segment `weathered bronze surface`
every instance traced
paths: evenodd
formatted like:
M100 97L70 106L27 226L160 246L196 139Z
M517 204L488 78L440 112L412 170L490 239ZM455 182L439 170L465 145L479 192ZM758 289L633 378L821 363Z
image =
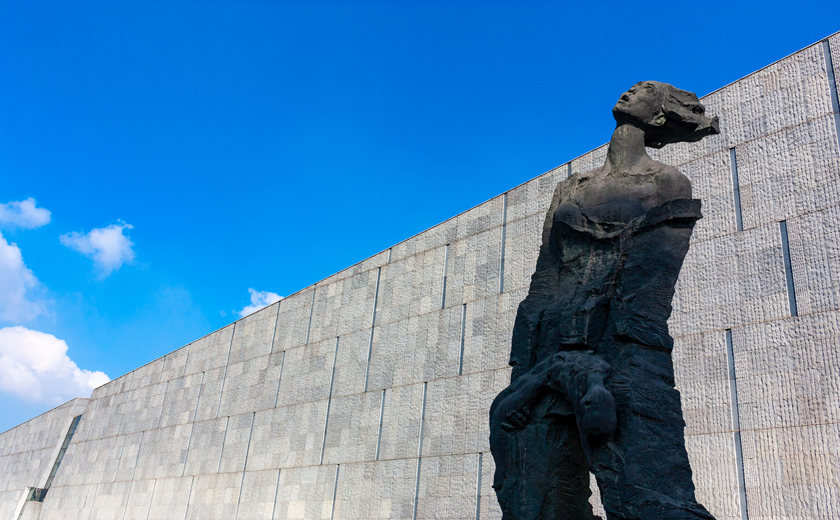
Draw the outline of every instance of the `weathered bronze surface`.
M545 220L540 252L528 295L519 307L514 328L510 361L513 368L510 385L497 396L490 410L490 443L496 466L494 485L505 520L595 520L590 503L589 473L595 474L608 520L686 520L714 518L696 499L685 445L679 392L675 389L671 353L673 342L667 327L676 282L696 219L701 218L700 201L692 198L690 181L675 168L651 159L644 149L679 142L693 142L718 132L717 118L706 117L696 95L663 83L648 81L637 84L621 96L612 111L617 123L603 167L559 182Z

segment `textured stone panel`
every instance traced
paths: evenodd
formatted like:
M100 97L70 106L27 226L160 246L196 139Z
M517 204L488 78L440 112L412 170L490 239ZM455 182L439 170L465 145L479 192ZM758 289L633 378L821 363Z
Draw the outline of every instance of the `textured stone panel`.
M499 225L492 229L454 242L449 245L446 304L450 306L458 306L464 303L487 297L499 293L500 283L499 277L500 273L502 230L500 213L498 221Z
M182 462L181 475L197 475L214 473L218 472L223 444L224 444L228 418L222 418L198 422L192 424L191 436L188 452Z
M420 482L417 503L417 519L462 520L474 520L476 508L476 491L478 476L477 454L468 454L455 456L437 457L423 457L421 465Z
M127 395L120 425L120 433L125 434L157 428L160 423L164 398L168 383L155 383L130 390Z
M762 227L723 236L716 240L697 243L688 252L677 284L669 326L672 336L677 337L709 330L720 329L781 318L790 315L785 277L784 262L778 224L774 223Z
M510 341L517 308L528 292L526 288L472 302L467 304L464 346L463 374L495 370L508 366L510 347Z
M420 423L422 408L423 384L386 389L385 401L383 415L383 424L380 451L380 460L388 459L417 457L419 443Z
M277 396L277 390L281 375L281 363L283 359L283 353L275 353L241 362L233 363L228 366L219 414L222 417L260 410L274 407Z
M376 290L377 269L373 269L330 283L319 283L316 292L309 339L310 343L329 340L341 335L369 327L372 319L374 294Z
M124 511L124 520L145 520L149 519L148 515L153 492L156 485L156 481L150 480L139 480L132 481L129 490Z
M266 356L271 353L275 330L275 326L278 316L279 302L255 312L237 321L230 350L228 365L258 357Z
M185 346L168 354L163 357L163 366L161 374L161 378L164 382L184 376L186 372L186 364L189 354L189 350L188 346Z
M514 221L509 221L507 225L505 251L504 291L511 292L526 289L526 294L531 281L531 276L534 271L542 240L542 234L549 202L542 210Z
M169 381L166 390L161 416L160 426L165 427L193 422L198 398L204 376L200 372L186 376L179 377Z
M764 518L800 520L826 520L836 518L840 505L840 491L838 487L838 469L840 465L840 425L831 424L762 430L743 433L744 465L750 518Z
M487 413L494 397L509 384L509 372L506 368L494 371L470 374L465 376L432 381L428 383L427 402L423 435L423 456L453 455L474 453L489 450L489 421Z
M516 187L508 191L507 208L507 224L537 214L545 215L558 182L567 178L567 166L564 164Z
M203 380L200 387L195 406L194 421L200 421L217 418L220 410L221 393L222 393L227 367L219 367L203 372Z
M190 441L190 433L193 425L178 425L174 426L147 431L143 437L137 462L134 478L145 479L181 476L185 459Z
M308 520L329 519L331 515L333 491L335 484L335 466L310 466L310 467L286 469L280 471L280 484L278 488L274 514L275 518L289 520Z
M737 463L734 450L734 438L731 431L711 434L693 435L686 435L686 448L688 452L695 483L697 500L702 504L719 520L740 520L740 506L737 475ZM751 514L749 518L760 518Z
M304 345L306 341L307 331L312 308L313 289L317 292L317 286L299 292L285 298L278 303L279 308L274 341L274 352L277 352Z
M328 426L324 448L324 464L333 464L374 460L375 456L379 425L382 391L374 391L365 393L333 398L330 405Z
M239 502L237 518L252 520L268 520L273 518L274 501L279 483L279 476L280 470L268 470L264 471L250 471L245 473Z
M815 424L840 422L840 381L837 376L837 368L840 364L840 313L835 312L776 321L733 329L733 338L740 407L741 427L745 430L792 427Z
M736 147L741 188L741 199L745 229L782 220L835 205L840 197L840 179L836 174L840 169L840 152L836 138L834 118L828 114L807 123L786 128L780 131L742 144Z
M128 503L129 495L129 491L133 482L123 481L121 482L106 482L98 484L96 487L94 499L90 508L89 520L108 520L121 519Z
M120 452L117 457L118 461L114 480L118 481L127 480L133 480L142 439L146 434L144 432L120 436L122 440L122 444Z
M338 349L333 384L333 397L359 393L364 390L364 383L370 340L370 329L366 328L340 337Z
M90 505L86 509L86 504L91 504L93 500L96 489L96 484L84 484L75 486L51 488L47 498L42 505L41 512L41 520L63 520L79 518L86 518L90 513Z
M320 342L286 351L283 363L283 374L280 380L277 402L278 406L286 406L294 404L327 399L329 392L330 382L335 354L335 337Z
M161 378L164 365L164 358L159 358L133 371L129 383L128 390L133 391L165 381Z
M227 363L228 355L230 351L234 325L229 325L210 334L192 343L187 347L189 350L189 356L186 367L186 374L190 374L209 371L215 368L222 367Z
M243 477L243 473L224 473L216 475L206 475L195 477L187 513L185 518L195 520L231 520L236 517L240 486Z
M799 315L830 311L840 308L840 205L825 210L790 219L787 223L792 267ZM840 176L835 173L835 177L840 181Z
M734 191L729 150L725 148L700 157L695 158L679 166L680 171L691 179L693 197L702 199L702 212L703 218L697 222L692 235L692 243L700 242L736 232L736 219ZM740 181L739 186L744 182Z
M382 268L378 301L377 324L381 325L398 321L414 316L427 313L440 308L443 285L445 247L438 247L431 250L420 252L413 256L391 262Z
M187 477L185 478L176 478L160 479L156 480L148 515L149 520L154 519L177 519L184 518L186 513L187 505L191 492L194 477Z
M117 473L119 462L119 453L124 447L126 436L111 437L103 438L96 447L96 453L93 465L86 467L86 472L88 475L88 482L93 483L109 483L114 481Z
M252 471L313 465L318 464L323 440L327 401L324 400L257 412L255 417L248 458L248 470Z
M488 452L484 452L482 456L481 479L480 493L481 497L479 508L479 520L500 520L502 516L501 510L494 490L492 487L495 470L495 466L492 455Z
M674 371L677 388L680 392L684 419L686 423L686 435L694 435L706 433L731 432L732 428L732 409L725 335L725 331L713 331L705 333L676 338L673 354Z
M460 344L462 308L458 306L434 311L377 327L374 332L374 339L371 360L368 389L379 389L416 383L457 374Z
M571 165L572 175L588 172L603 165L605 161L607 152L607 145L603 145L576 158L571 161Z
M229 417L222 451L221 462L219 469L221 473L230 472L240 472L244 471L246 464L246 458L251 437L251 431L255 413L248 413Z
M336 493L335 510L335 517L344 520L379 520L408 519L412 518L414 500L416 465L416 459L401 459L355 464L341 465Z

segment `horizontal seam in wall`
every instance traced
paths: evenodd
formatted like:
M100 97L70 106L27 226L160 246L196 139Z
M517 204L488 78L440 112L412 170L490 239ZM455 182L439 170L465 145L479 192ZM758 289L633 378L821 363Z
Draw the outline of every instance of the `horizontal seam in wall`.
M235 417L272 410L277 410L291 408L303 405L318 403L326 403L328 399L324 398L305 401L274 407L252 409L239 413L196 421L179 423L160 428L154 428L134 431L127 433L121 433L94 438L81 440L77 443L71 444L79 444L129 435L152 431L185 426L191 424L196 424L209 423ZM472 376L509 370L508 366L474 372L438 378L427 382L434 383ZM365 392L359 392L332 396L334 400L342 398L360 396L368 394L379 396L383 388L372 388ZM385 388L388 390L405 388L423 385L424 381L416 383L409 383Z
M706 329L693 333L673 337L674 340L682 339L714 332L719 332L728 329L736 330L737 329L742 329L758 325L777 322L788 321L799 321L806 317L817 317L826 314L837 313L840 309L839 308L807 313L800 313L796 316L787 315L780 317L775 317L764 320L729 326L723 326L719 328L711 329Z
M163 476L132 480L119 480L115 481L111 480L104 482L94 482L82 484L73 484L61 486L51 488L51 489L94 486L101 484L111 484L137 482L159 480L175 480L180 479L223 476L232 476L248 473L273 472L279 469L286 471L294 469L325 468L330 468L340 464L342 466L385 463L386 462L405 461L415 461L419 458L415 456L413 457L400 457L375 460L367 460L294 466L286 466L243 471L229 471L225 472L200 474L186 474L183 476ZM473 451L461 453L429 455L423 455L423 460L434 459L439 459L451 457L466 457L486 452Z

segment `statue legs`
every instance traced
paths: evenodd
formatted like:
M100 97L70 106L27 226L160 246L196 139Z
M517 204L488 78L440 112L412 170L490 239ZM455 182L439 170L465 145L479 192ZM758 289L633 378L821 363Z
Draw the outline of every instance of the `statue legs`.
M535 420L521 429L510 431L498 427L491 430L491 449L497 467L493 484L503 510L503 520L601 520L592 511L589 499L591 494L589 473L579 438L574 416L548 415Z
M614 439L593 450L593 472L596 476L608 520L714 520L713 516L695 499L692 475L684 442L684 422L682 417L679 392L674 388L673 371L670 353L630 343L604 349L602 354L612 366L610 389L616 401L618 425Z

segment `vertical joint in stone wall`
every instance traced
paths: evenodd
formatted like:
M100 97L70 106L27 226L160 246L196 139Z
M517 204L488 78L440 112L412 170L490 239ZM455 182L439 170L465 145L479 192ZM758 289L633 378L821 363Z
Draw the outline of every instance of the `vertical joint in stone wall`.
M840 146L840 97L838 97L838 92L835 74L833 64L833 59L831 52L829 41L827 39L822 41L823 54L824 56L828 82L831 94L831 100L837 138L838 140L838 146Z
M152 492L150 496L149 504L147 509L146 520L149 520L150 513L154 498L154 496L156 489L156 483L157 479L153 479L153 485ZM132 482L134 482L134 480L132 477ZM190 489L190 493L191 495L191 491Z
M378 295L380 284L382 267L379 267L377 271L377 276L371 323L369 338L369 346L367 355L366 366L364 381L364 391L366 392L368 389L369 376L373 345L374 335L374 329L376 320L378 301ZM389 263L390 261L390 250L389 248Z
M274 352L274 348L277 331L278 321L279 323L279 316L280 304L278 301L277 306L277 310L275 316L275 323L273 328L273 332L270 350L269 354L272 354Z
M375 455L375 460L379 460L380 456L381 443L382 437L383 422L384 416L384 409L386 394L386 389L382 389L381 398L379 419L377 439Z
M567 178L572 176L572 166L570 161L568 164L567 162Z
M465 343L466 315L467 305L465 302L462 306L461 321L461 327L459 345L459 359L458 376L463 375L463 367L464 357Z
M275 486L275 490L272 509L272 520L274 520L275 516L277 499L279 492L279 486L281 473L282 469L277 469L277 477Z
M285 359L285 355L286 351L284 349L281 354L281 359L277 386L275 394L274 408L277 408L278 403L279 399L280 388L282 379L283 372Z
M195 407L193 414L188 442L186 453L183 464L181 476L184 476L188 459L190 453L192 437L194 432L195 425L197 417L198 408L200 401L201 394L203 390L204 385L204 381L206 372L202 372L202 375Z
M240 487L236 507L234 519L238 519L244 484L245 472L247 470L248 454L249 456L250 447L255 419L255 413L257 412L252 412L252 419L248 438L242 475L240 481Z
M224 447L226 442L226 437L228 430L230 417L226 417L226 421L220 453L219 459L217 467L217 473L221 473L221 466L223 458L224 451Z
M336 499L337 495L337 490L340 468L340 464L336 466L333 492L332 499L331 511L330 516L330 520L334 520L335 508Z
M188 519L188 513L191 503L192 492L194 484L195 479L194 475L191 479L190 486L188 494L188 499L184 515L184 520Z
M740 191L736 151L735 147L729 149L730 164L733 192L733 197L735 217L737 231L743 231L743 224Z
M747 501L742 448L740 430L740 418L737 385L735 370L733 341L731 328L725 330L726 349L731 403L731 419L733 434L733 442L736 460L736 471L738 479L740 511L740 520L748 520Z
M479 520L481 512L481 499L482 477L482 473L483 453L478 453L477 476L476 497L475 520Z
M796 298L790 251L788 233L786 220L779 221L780 232L784 262L787 290L789 302L790 314L794 317L798 316L797 302Z
M336 337L334 352L334 357L332 365L331 375L325 419L323 434L321 451L320 452L319 465L323 463L326 441L331 403L334 384L334 380L337 358L337 354L339 343L339 337Z
M442 289L441 296L441 303L440 308L443 309L445 308L446 297L447 281L448 260L449 254L450 244L446 244L444 252L443 273Z
M306 336L305 341L305 345L309 344L311 328L312 321L314 308L315 298L317 287L317 283L313 289L310 307L310 311L308 321Z
M503 196L503 206L502 213L501 234L500 256L499 273L499 294L504 293L504 279L505 257L506 231L507 218L508 192L506 192Z
M420 481L422 454L423 439L427 390L428 382L424 382L423 387L423 392L421 410L421 414L419 426L417 463L416 468L415 485L412 520L417 520L418 502Z
M222 400L223 395L225 387L226 378L226 374L230 358L230 354L232 350L232 347L235 336L236 322L234 322L233 327L229 348L224 365L221 387L218 400L216 417L218 418L219 416Z

